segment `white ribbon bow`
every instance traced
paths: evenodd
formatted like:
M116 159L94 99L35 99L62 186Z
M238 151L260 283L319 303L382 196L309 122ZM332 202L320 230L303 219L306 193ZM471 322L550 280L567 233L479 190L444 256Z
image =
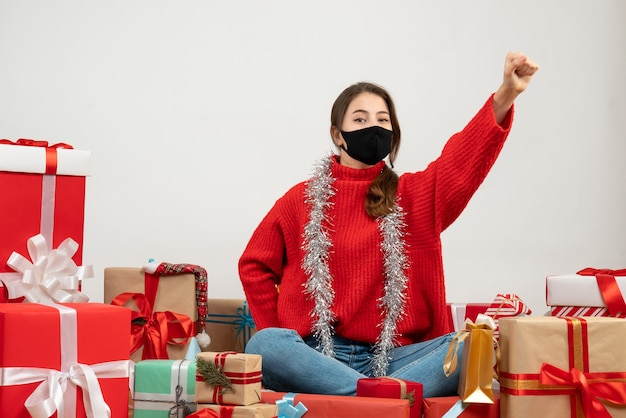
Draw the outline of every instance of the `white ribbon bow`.
M55 303L86 302L90 299L78 290L80 281L94 276L92 265L78 267L72 259L78 248L78 243L67 237L56 250L49 251L47 243L43 235L39 234L27 240L27 245L30 261L19 253L13 251L6 264L16 271L22 273L21 280L6 283L8 294L12 299L24 296L29 302L34 303L50 304Z
M42 368L9 367L0 369L0 386L8 386L41 382L24 403L32 418L48 418L56 412L58 417L66 417L64 395L69 383L82 388L84 405L87 418L97 418L105 416L110 417L111 412L103 397L98 380L98 378L116 378L129 376L130 361L122 360L89 365L74 363L67 372Z

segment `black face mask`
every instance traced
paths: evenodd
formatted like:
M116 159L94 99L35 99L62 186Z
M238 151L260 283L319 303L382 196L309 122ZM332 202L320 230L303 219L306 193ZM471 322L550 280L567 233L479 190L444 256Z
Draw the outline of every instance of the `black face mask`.
M347 145L347 149L345 146L343 148L349 156L367 165L375 165L386 157L391 151L391 146L393 131L385 129L379 126L373 126L351 132L340 131Z

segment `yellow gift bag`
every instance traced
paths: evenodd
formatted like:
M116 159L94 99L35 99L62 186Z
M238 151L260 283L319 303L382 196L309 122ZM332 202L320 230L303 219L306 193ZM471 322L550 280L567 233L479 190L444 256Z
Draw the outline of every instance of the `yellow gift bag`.
M492 386L495 373L494 365L497 355L497 342L493 335L496 325L492 318L483 314L479 314L474 324L470 319L466 320L465 325L455 336L449 346L444 365L444 372L448 377L456 370L458 359L459 346L463 343L458 393L464 403L479 403L494 404L494 398Z

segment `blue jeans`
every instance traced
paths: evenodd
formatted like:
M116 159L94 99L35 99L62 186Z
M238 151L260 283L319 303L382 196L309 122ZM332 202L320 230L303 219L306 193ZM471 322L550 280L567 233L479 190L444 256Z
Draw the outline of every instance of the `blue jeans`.
M357 381L362 378L371 377L371 359L373 355L373 347L369 344L348 340L335 335L334 342L335 358L329 357L316 350L317 340L310 338L303 340L294 330L279 328L265 328L253 335L246 347L246 353L262 355L263 384L268 389L283 392L291 392L325 394L351 396L356 394ZM395 348L390 353L390 361L387 376L422 383L424 387L424 397L447 396L456 394L459 375L459 367L447 378L443 372L444 359L450 342L455 334L451 333L428 341ZM460 346L459 355L463 352Z

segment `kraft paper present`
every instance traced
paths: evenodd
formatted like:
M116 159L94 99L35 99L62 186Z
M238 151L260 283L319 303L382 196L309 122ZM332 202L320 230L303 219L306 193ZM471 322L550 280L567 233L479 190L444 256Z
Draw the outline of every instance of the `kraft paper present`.
M207 409L217 412L220 418L272 418L277 416L277 406L275 405L263 403L250 404L252 405L242 406L221 405L211 404L198 404L198 410Z
M130 309L97 303L73 303L54 305L28 304L0 304L0 418L25 418L30 416L24 403L39 405L50 395L61 397L66 416L81 418L86 417L85 405L91 404L100 414L109 407L112 418L125 418L128 414L127 410L131 364L128 353ZM78 387L78 382L94 375L97 380L96 385ZM57 373L54 380L65 386L48 386L50 373ZM89 403L84 401L84 394L89 394ZM36 390L41 396L37 401Z
M194 274L178 274L176 275L161 275L158 281L158 287L152 312L170 312L186 316L194 323L198 318L198 314L196 302L196 284ZM142 268L126 267L109 267L104 269L104 303L110 303L119 295L125 293L145 293L145 282L146 274ZM188 344L167 344L167 358L177 360L184 359L188 346ZM131 354L131 359L136 362L142 360L144 348L141 348ZM131 299L124 305L136 311L139 309Z
M20 280L21 276L5 263L14 251L24 255L28 254L27 239L41 233L51 247L56 248L66 239L70 238L78 243L78 249L72 258L77 265L82 265L86 177L91 175L91 152L75 150L66 144L49 144L44 141L18 140L19 141L0 140L0 281Z
M459 396L436 397L424 398L423 407L423 418L441 418L445 416L448 418L460 417L461 418L499 418L500 414L499 412L500 406L498 392L494 392L494 404L463 403Z
M226 405L250 405L261 401L262 377L262 359L260 355L231 352L202 352L197 355L195 401L199 403L208 403Z
M604 415L591 414L587 409L587 416L626 417L626 408L609 405L604 399L608 391L626 394L626 351L623 346L626 333L626 319L600 317L596 318L561 318L546 316L519 318L505 318L500 321L500 337L501 357L500 368L501 414L503 418L531 417L578 418L584 417L586 408L598 408ZM618 398L612 401L626 404L626 398Z
M409 401L405 399L377 398L371 397L349 396L319 395L321 394L294 394L282 392L264 391L261 393L262 401L273 404L286 398L293 399L293 403L297 404L301 403L307 410L303 418L325 418L329 417L340 418L410 418L410 412Z
M626 269L616 270L586 268L574 274L552 275L546 277L546 305L551 306L558 306L606 308L606 312L609 316L624 317L626 313Z
M256 331L256 326L244 299L208 299L208 314L206 320L205 330L211 339L211 343L203 350L217 352L229 351L244 352L248 340Z
M423 387L422 383L409 381L388 377L373 377L371 378L363 378L358 380L356 394L358 396L375 397L401 399L405 399L409 400L410 406L410 418L422 418L422 405Z
M196 380L196 365L194 360L143 360L135 364L134 393L134 418L169 418L174 417L183 418L186 413L196 411L194 396Z

